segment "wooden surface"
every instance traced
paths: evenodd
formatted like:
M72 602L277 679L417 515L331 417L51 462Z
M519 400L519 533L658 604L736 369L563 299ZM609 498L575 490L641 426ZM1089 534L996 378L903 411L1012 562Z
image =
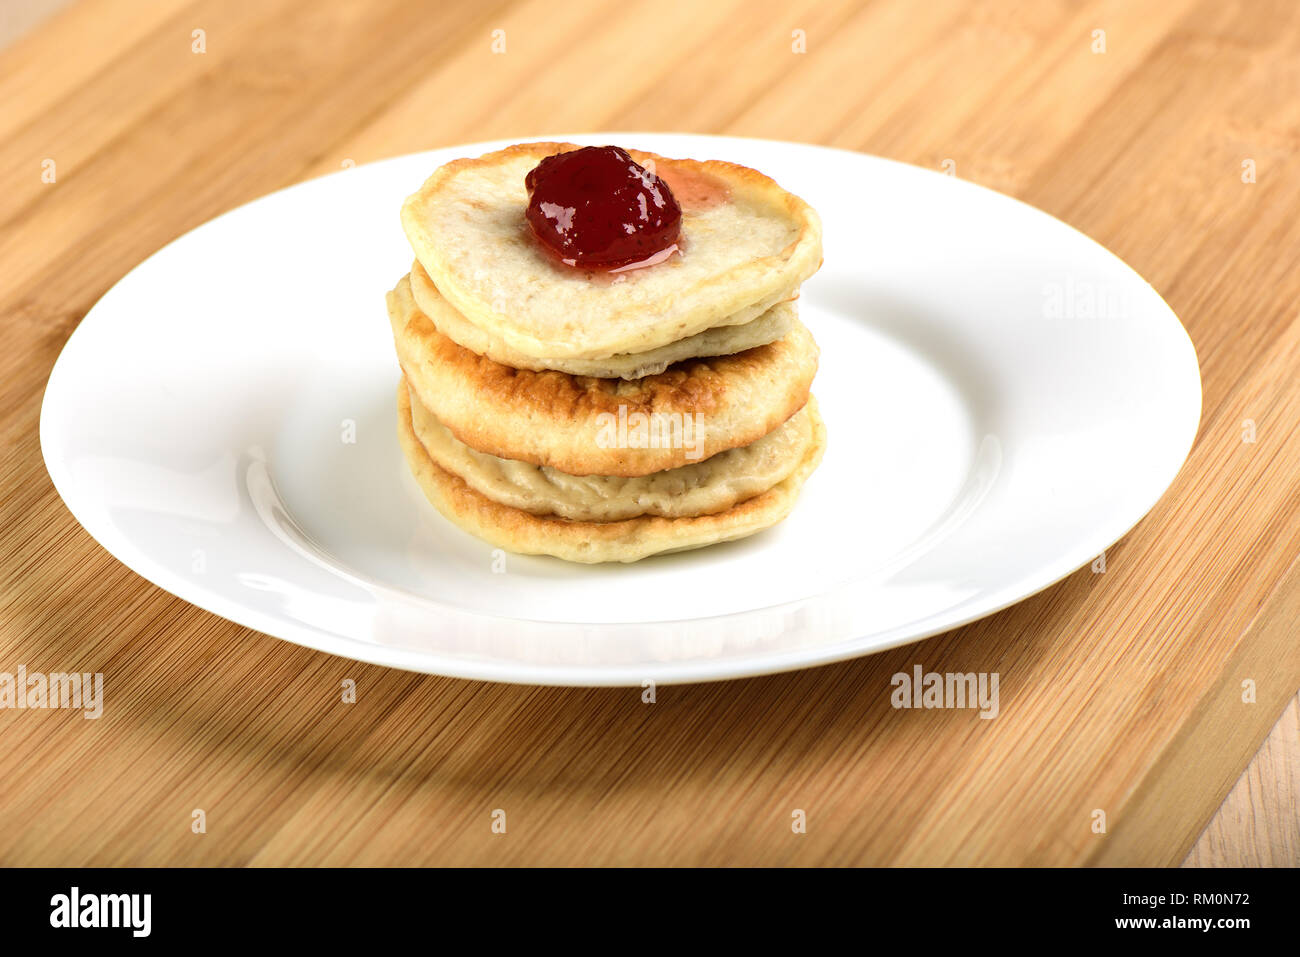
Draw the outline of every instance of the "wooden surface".
M801 2L399 2L90 0L63 10L0 54L0 568L0 670L104 672L105 716L94 722L68 711L0 711L0 863L129 863L1097 863L1300 863L1295 785L1300 724L1291 700L1300 684L1300 269L1300 5L1280 2ZM132 266L172 238L239 202L346 164L458 142L582 130L669 129L762 136L838 145L938 168L1015 195L1084 230L1128 261L1162 293L1186 323L1201 359L1205 399L1201 433L1184 471L1152 513L1108 554L1105 573L1087 570L999 615L908 648L802 673L657 692L515 688L391 672L296 648L196 610L125 571L76 525L48 483L35 436L43 383L62 345L91 304ZM892 711L889 677L918 663L933 671L999 671L1002 715L984 722L969 711ZM343 680L357 681L357 703L340 702ZM806 812L807 834L791 833L793 811ZM191 831L193 810L206 812L206 834ZM506 811L506 834L492 833L494 810ZM506 52L492 53L493 30L505 30ZM792 53L793 30L805 31L806 53ZM55 160L56 182L42 182L43 160ZM193 53L193 30L205 30L206 52Z
M1300 701L1293 699L1266 742L1203 833L1185 862L1189 866L1295 866L1300 860L1300 825L1296 810L1300 797L1300 763L1297 744L1300 740Z

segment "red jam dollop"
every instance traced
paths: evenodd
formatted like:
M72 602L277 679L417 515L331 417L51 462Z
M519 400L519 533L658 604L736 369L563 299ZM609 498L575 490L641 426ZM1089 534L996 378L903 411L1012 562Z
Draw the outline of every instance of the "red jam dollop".
M529 196L526 218L535 237L569 266L610 269L646 262L672 249L679 239L681 208L664 180L635 162L623 148L606 146L588 147L547 157L526 175L525 183Z

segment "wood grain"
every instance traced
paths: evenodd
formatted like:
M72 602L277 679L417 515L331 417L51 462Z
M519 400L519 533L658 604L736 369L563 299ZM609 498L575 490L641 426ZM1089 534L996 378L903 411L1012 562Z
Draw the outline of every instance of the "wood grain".
M1293 698L1272 733L1230 793L1222 808L1211 821L1184 862L1184 866L1295 866L1300 859L1300 815L1295 814L1300 799L1300 701Z
M1291 2L836 2L488 2L96 0L74 4L0 54L0 575L0 671L103 671L106 713L96 722L69 711L0 711L0 864L750 863L1298 864L1295 693L1300 684L1300 271L1300 8ZM938 168L1023 198L1088 233L1134 265L1182 316L1200 355L1205 396L1201 434L1184 470L1152 513L1108 553L1105 573L1085 570L1001 614L908 648L797 674L660 690L652 705L637 690L527 689L391 672L299 649L201 612L130 574L79 528L51 489L35 435L44 381L64 341L96 299L149 252L219 212L278 187L356 162L459 142L585 130L680 129L828 143ZM918 663L933 671L999 671L1003 713L991 722L966 712L892 710L889 677ZM341 702L342 680L357 681L357 703ZM793 810L807 812L807 834L791 833ZM791 52L792 30L806 31L807 53ZM491 832L493 810L507 812L506 834ZM206 811L207 833L191 832L193 810ZM191 52L194 29L206 30L206 53ZM42 182L42 160L56 161L57 181ZM496 29L506 31L506 53L490 49ZM1273 793L1268 813L1254 813L1262 791ZM1250 774L1240 773L1276 724Z

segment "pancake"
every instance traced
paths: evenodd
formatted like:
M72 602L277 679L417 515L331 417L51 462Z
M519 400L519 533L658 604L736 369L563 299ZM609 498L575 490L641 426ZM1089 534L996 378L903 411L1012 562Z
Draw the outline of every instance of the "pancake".
M785 338L732 356L681 361L659 374L631 380L584 377L553 371L519 370L478 355L448 339L415 305L405 277L387 297L398 360L417 399L460 441L479 452L557 469L572 475L636 476L692 464L724 451L752 443L777 428L806 404L819 353L810 333L797 319Z
M404 384L397 389L399 440L411 471L425 495L441 514L462 529L498 547L517 553L551 555L577 563L632 562L657 553L680 551L748 536L780 522L789 514L806 479L819 463L825 448L825 430L813 407L812 413L813 436L800 463L790 475L769 490L721 512L690 518L645 516L610 522L573 521L553 516L540 516L493 501L470 487L464 480L441 467L430 458L413 430L410 397Z
M780 302L756 318L741 324L721 325L642 353L624 354L598 359L539 359L519 352L466 319L441 295L417 260L409 275L411 292L417 306L445 336L471 351L512 367L537 371L549 369L582 376L632 379L662 372L671 364L688 358L729 355L772 342L787 334L797 315L793 302L797 294L790 292L790 301Z
M815 434L816 402L810 397L808 404L777 429L748 446L723 452L701 462L640 477L579 476L477 452L460 442L417 401L411 401L412 424L415 435L433 462L494 502L539 515L553 515L572 520L606 522L648 515L676 518L717 513L764 492L789 476L804 459Z
M630 149L636 162L652 165L673 191L682 209L682 252L653 267L620 273L614 281L560 264L531 234L526 222L526 174L546 156L578 148L570 143L525 143L479 157L456 160L441 167L404 204L400 218L415 255L444 298L470 322L517 353L539 359L599 358L647 352L718 326L747 324L784 299L821 266L821 222L812 208L762 174L739 165L717 161L674 160Z

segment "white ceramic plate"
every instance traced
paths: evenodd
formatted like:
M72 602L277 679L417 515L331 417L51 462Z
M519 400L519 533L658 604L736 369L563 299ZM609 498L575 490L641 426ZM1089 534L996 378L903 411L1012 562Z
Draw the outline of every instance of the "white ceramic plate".
M590 566L499 553L440 518L408 476L395 436L394 394L398 373L382 297L412 262L397 216L401 202L439 163L506 145L481 143L384 161L295 186L228 213L170 244L124 277L81 322L52 371L41 413L41 443L51 478L75 517L113 555L161 588L240 624L326 652L395 667L471 678L542 684L611 685L720 679L791 669L862 655L951 629L1022 600L1093 560L1149 511L1176 475L1197 434L1201 397L1196 352L1174 313L1138 275L1098 244L1040 211L958 179L882 159L807 145L728 138L622 133L558 138L639 147L665 155L729 159L760 169L812 203L824 216L826 264L804 288L799 311L823 350L815 388L830 436L827 454L786 523L745 541L626 565Z

